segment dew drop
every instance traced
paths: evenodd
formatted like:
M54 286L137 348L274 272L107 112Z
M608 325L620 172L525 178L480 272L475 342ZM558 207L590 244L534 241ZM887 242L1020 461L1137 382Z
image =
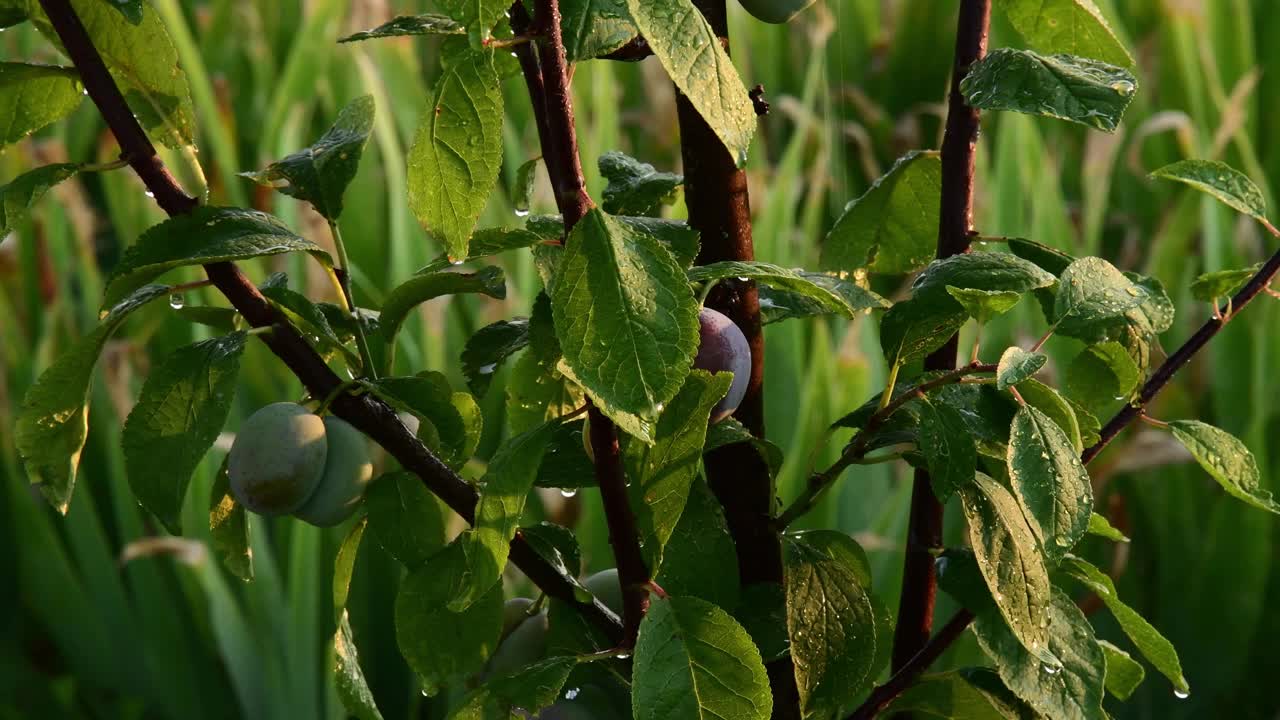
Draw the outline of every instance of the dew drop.
M1188 691L1184 691L1179 689L1175 689L1174 694L1177 699L1184 700L1188 698L1190 694Z
M155 195L152 191L148 190L147 189L144 193L146 197L154 199Z
M579 695L580 689L575 687L569 689L564 692L564 698L567 700L573 700Z
M466 262L465 258L461 259L455 259L450 257L449 261L451 265L456 266L460 266Z
M619 652L619 653L615 655L615 658L621 660L625 660L631 657L631 652Z
M576 496L578 492L578 488L564 488L560 490L560 494L565 498L572 498Z
M169 304L172 309L179 310L185 307L185 296L180 293L172 293L169 298Z
M496 368L496 364L491 363L478 368L478 373L482 375L488 375L494 373Z
M514 210L515 216L521 218L527 217L530 213L530 210L527 208L518 208Z
M1047 664L1042 664L1042 669L1046 674L1051 675L1058 675L1062 670L1061 666L1056 666L1052 665L1045 663Z

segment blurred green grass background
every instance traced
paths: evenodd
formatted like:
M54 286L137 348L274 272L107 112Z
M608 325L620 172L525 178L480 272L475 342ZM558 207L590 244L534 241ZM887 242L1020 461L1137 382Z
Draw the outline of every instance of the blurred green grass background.
M242 584L212 561L190 567L163 556L119 562L126 545L160 531L131 498L118 445L121 424L152 361L209 333L162 306L137 313L100 361L80 479L68 516L58 517L32 493L13 448L13 417L27 388L56 355L96 322L103 273L160 213L133 176L120 172L85 176L59 187L0 250L0 718L262 718L343 716L328 674L331 563L343 534L289 521L254 524L255 581ZM1256 228L1197 195L1148 183L1145 171L1183 157L1222 158L1246 172L1267 191L1280 173L1280 48L1269 47L1280 20L1269 0L1097 0L1137 57L1141 92L1115 136L1012 114L985 117L980 145L976 226L984 236L1024 236L1080 254L1097 254L1165 281L1180 310L1164 347L1176 347L1209 313L1185 289L1199 272L1251 264L1272 250ZM433 41L409 39L337 45L335 38L429 6L419 0L151 0L177 44L197 110L203 179L181 155L166 156L189 189L209 183L211 203L267 207L317 242L329 242L323 223L289 199L257 192L235 173L260 167L314 139L345 101L368 92L376 97L379 121L340 222L354 263L357 300L368 305L439 252L407 210L403 158L437 69ZM905 151L939 146L957 3L944 0L821 0L786 28L756 23L730 0L734 59L748 85L763 84L774 110L763 120L749 164L758 259L815 268L820 240L840 210ZM1122 718L1275 717L1271 645L1279 638L1280 574L1273 560L1280 526L1262 512L1233 501L1159 437L1132 430L1093 467L1100 505L1134 540L1117 554L1101 544L1086 550L1118 575L1121 594L1175 642L1194 692L1184 701L1152 674L1132 703L1113 709ZM787 454L778 484L783 499L793 496L810 467L833 460L840 438L827 442L825 427L881 387L884 373L873 321L792 321L768 327L766 372L769 433ZM1244 437L1277 490L1275 438L1280 437L1280 307L1264 298L1230 326L1157 403L1156 417L1199 417ZM667 171L679 167L673 92L657 62L581 64L573 77L581 147L592 195L604 189L594 159L618 148ZM423 699L397 652L391 618L400 566L366 542L352 590L351 615L367 676L386 718L443 717L444 701ZM803 525L841 528L863 542L876 565L876 588L896 604L909 485L905 468L877 466L853 470ZM461 388L458 356L469 333L496 319L526 314L540 285L526 254L501 258L509 276L506 301L453 298L434 301L409 321L398 370L442 369ZM47 161L112 159L116 147L87 101L70 120L0 153L0 182ZM516 167L539 153L523 83L508 82L503 175L480 226L517 224L511 199ZM301 396L301 387L262 346L250 346L233 415L240 419L264 403ZM569 503L547 495L546 512L573 516L590 570L612 565L596 495L585 490ZM1029 302L986 331L984 356L1041 334L1044 320ZM222 451L214 451L197 472L183 517L191 538L206 540L208 494ZM56 51L27 27L0 34L3 59L58 62ZM484 458L503 436L504 372L485 398ZM290 259L249 268L255 277L284 269L316 298L329 288L302 260ZM1054 376L1078 347L1056 339L1049 344ZM555 211L544 176L539 178L533 211ZM1016 34L996 20L991 47L1020 44ZM944 662L976 662L972 644L962 643ZM1104 612L1093 616L1104 638L1121 637ZM210 291L195 291L186 304L222 304ZM901 293L900 279L877 279L886 293Z

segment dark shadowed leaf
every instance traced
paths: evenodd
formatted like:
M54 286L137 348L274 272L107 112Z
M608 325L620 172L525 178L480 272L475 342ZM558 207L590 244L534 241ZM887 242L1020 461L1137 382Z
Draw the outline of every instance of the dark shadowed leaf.
M611 151L599 156L598 163L600 173L608 181L603 194L603 207L606 212L615 215L647 216L656 214L664 204L670 204L674 201L676 189L684 183L684 177L678 174L657 171L653 166L616 151Z
M442 548L445 542L445 519L441 505L417 476L405 471L385 473L371 484L365 499L369 528L373 537L386 552L410 569L418 568L431 556Z
M574 657L551 657L521 668L509 674L488 679L483 685L468 693L462 699L459 706L448 716L448 720L495 720L509 718L529 717L556 701L571 672L579 661Z
M516 318L509 321L499 321L483 327L469 338L461 355L462 369L471 390L478 396L482 396L486 393L493 376L498 369L508 358L526 346L529 341L528 318Z
M723 608L732 608L738 605L740 594L740 579L738 569L737 552L720 504L703 479L694 478L679 520L667 539L662 564L658 566L655 582L670 594L697 597Z

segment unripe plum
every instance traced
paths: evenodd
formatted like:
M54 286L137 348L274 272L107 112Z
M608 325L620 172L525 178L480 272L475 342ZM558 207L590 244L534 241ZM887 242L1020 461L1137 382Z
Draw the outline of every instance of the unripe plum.
M717 311L703 307L699 314L700 330L700 343L692 367L715 373L726 371L733 372L733 379L726 396L711 409L709 421L714 424L729 416L737 409L745 394L750 376L752 364L751 350L744 334L728 317Z
M328 448L323 472L318 486L304 504L294 512L295 516L311 524L322 527L329 527L339 524L356 510L373 475L373 467L367 441L363 435L347 422L334 416L327 416L323 419Z
M324 472L328 446L324 421L300 405L286 401L264 406L246 420L236 437L228 456L228 476L230 489L240 504L258 514L272 516L290 513L302 506L316 489Z
M504 639L518 626L531 616L528 611L534 604L533 600L521 597L506 600L503 607L503 624L500 639Z
M488 662L487 675L491 676L508 674L541 659L546 655L549 625L547 613L542 611L524 620L501 641Z
M596 573L586 578L583 582L583 587L589 591L607 607L620 615L624 612L623 607L623 594L617 568L611 568Z
M740 0L740 4L750 13L758 19L764 22L776 24L786 23L797 14L812 4L815 0Z

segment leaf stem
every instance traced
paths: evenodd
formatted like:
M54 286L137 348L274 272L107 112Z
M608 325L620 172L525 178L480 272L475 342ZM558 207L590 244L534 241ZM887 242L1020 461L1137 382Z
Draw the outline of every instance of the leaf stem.
M350 269L350 261L339 225L334 219L328 219L328 224L338 257L338 269L340 270L339 289L345 308L353 323L357 345L361 358L364 374L375 380L379 377L374 363L362 321L358 315L358 310L351 290Z

